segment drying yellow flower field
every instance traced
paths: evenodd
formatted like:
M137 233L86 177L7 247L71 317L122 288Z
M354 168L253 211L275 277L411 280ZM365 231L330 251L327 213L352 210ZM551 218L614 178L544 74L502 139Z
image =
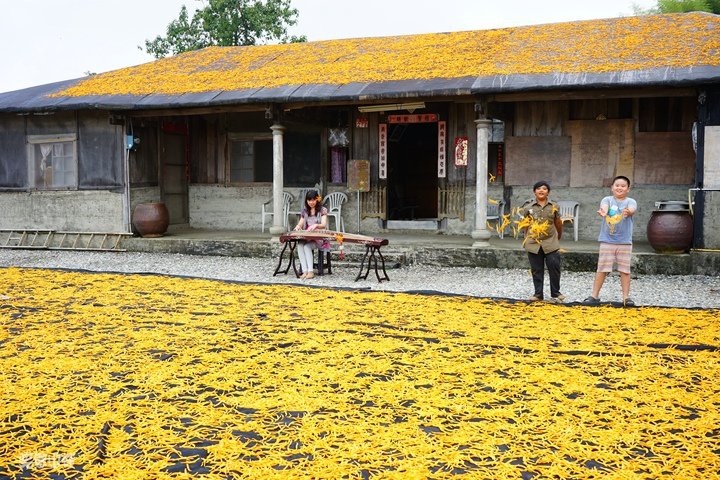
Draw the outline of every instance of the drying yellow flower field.
M633 309L516 303L477 298L348 291L276 285L251 285L161 276L83 273L13 268L2 270L0 349L0 478L305 478L309 479L542 478L717 478L720 467L720 332L718 311L642 307Z

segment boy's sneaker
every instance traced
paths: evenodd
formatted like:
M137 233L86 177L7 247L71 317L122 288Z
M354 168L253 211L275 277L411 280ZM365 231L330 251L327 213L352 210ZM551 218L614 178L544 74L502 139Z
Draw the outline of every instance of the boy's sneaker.
M536 302L541 301L544 299L542 298L537 296L533 296L528 299L531 302Z
M559 296L557 297L552 297L546 301L549 303L558 304L564 303L563 302L564 296Z
M600 299L592 296L590 296L583 300L582 304L586 306L596 306L600 305Z
M636 306L635 302L631 299L630 298L626 298L623 303L624 306L627 307L636 307Z

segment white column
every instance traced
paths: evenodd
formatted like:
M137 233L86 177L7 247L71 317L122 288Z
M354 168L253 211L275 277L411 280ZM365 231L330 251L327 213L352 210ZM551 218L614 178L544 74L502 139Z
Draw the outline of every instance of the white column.
M488 142L492 121L488 119L479 119L475 121L476 125L477 142L476 155L476 189L475 212L475 220L474 229L471 234L472 238L474 239L473 248L481 248L489 246L489 241L491 234L487 227L488 169Z
M271 126L273 137L273 224L269 230L272 236L278 236L284 232L283 221L283 208L284 204L283 193L284 185L283 166L284 162L283 157L283 135L285 127L277 123Z

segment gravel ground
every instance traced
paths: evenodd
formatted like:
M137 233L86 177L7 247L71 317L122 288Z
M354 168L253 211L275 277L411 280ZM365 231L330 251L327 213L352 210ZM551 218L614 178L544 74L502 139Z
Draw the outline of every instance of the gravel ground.
M295 279L294 274L273 276L277 260L268 259L210 256L199 256L159 253L105 252L80 252L76 251L0 249L0 267L58 268L63 269L131 273L152 273L257 283L276 283L348 288L378 291L431 291L480 297L527 299L533 294L532 281L528 271L523 269L444 268L421 266L388 268L389 281L378 283L372 270L367 280L354 281L358 267L333 265L333 274L306 280ZM660 306L720 308L720 276L685 276L633 275L630 297L640 306ZM590 294L594 274L590 272L564 272L561 281L561 289L568 302L580 302ZM606 281L601 296L603 302L621 302L619 278L614 272ZM550 294L546 276L546 296Z

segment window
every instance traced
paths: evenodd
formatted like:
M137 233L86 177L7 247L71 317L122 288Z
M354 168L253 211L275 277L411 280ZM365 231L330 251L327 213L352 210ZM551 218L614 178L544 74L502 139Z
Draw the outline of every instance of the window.
M236 134L230 134L229 173L229 183L272 182L273 151L272 150L272 136L244 136Z
M340 184L346 182L347 173L346 168L347 161L349 157L349 128L333 128L329 130L328 140L329 150L329 165L328 170L330 178L330 183Z
M227 176L226 180L228 184L261 183L273 183L273 141L272 134L254 133L228 133L229 145ZM316 184L320 179L321 138L318 132L286 132L283 136L283 167L284 185L290 187L303 187Z
M28 161L29 181L31 188L42 190L61 189L70 189L77 188L77 155L76 142L77 138L75 134L68 134L64 135L36 135L28 136Z

